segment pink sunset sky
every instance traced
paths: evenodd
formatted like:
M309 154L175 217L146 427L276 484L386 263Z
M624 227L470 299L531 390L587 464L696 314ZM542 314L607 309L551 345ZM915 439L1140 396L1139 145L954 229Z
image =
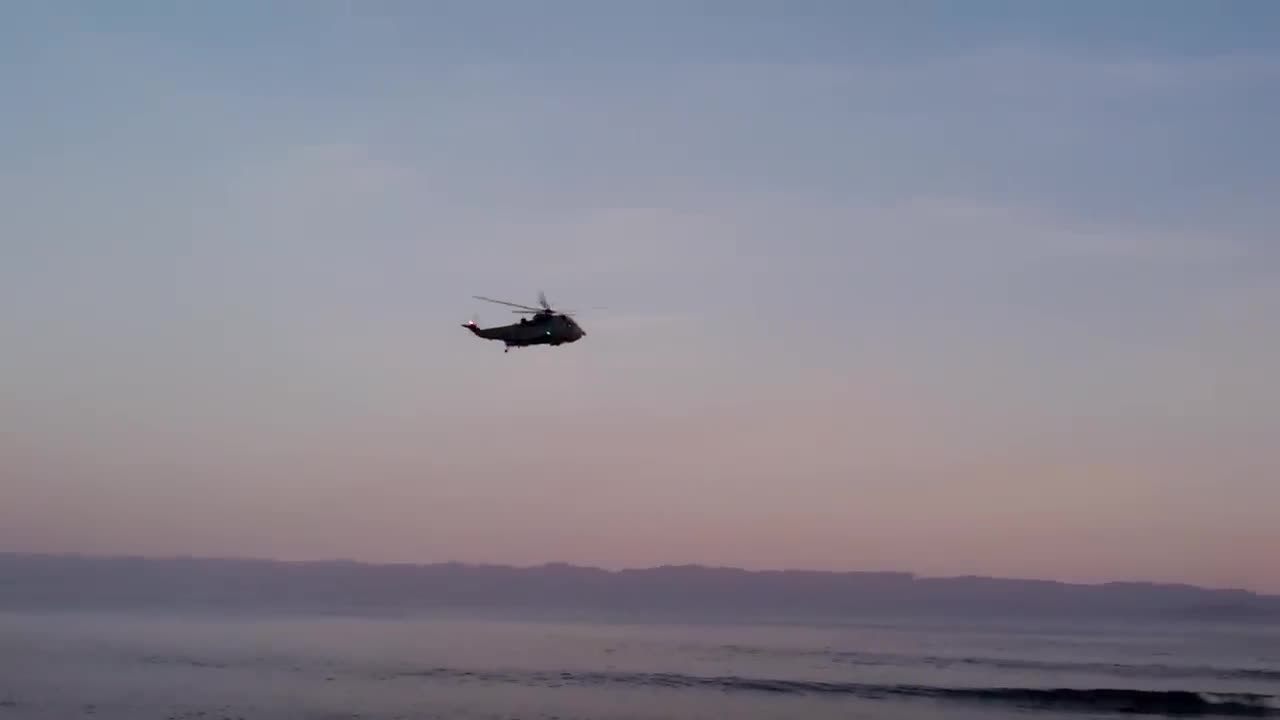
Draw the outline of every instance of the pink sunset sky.
M723 15L686 8L474 11L436 7L210 6L198 16L112 17L102 9L34 5L0 30L5 117L0 199L0 550L527 564L560 561L614 568L668 563L1198 583L1280 593L1280 248L1274 231L1280 218L1280 63L1274 7L1226 20L1208 6L1141 21L1095 7L938 11L832 5L795 18L749 3ZM472 294L532 303L541 289L590 333L573 346L503 351L457 327L477 312L483 326L516 317Z

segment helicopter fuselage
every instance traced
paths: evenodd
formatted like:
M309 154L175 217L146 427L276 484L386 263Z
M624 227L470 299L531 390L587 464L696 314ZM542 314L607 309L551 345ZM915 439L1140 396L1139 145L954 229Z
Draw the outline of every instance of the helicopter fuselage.
M471 322L463 325L479 338L504 342L505 348L541 345L549 345L556 346L577 341L586 334L576 322L567 316L556 314L539 314L529 319L508 325L482 328Z

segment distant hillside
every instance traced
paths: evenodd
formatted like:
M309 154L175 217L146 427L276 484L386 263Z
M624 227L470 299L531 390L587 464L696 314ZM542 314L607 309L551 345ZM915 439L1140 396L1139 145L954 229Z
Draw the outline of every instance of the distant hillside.
M1036 616L1107 616L1265 621L1280 621L1280 598L1238 590L1215 590L1183 585L1124 583L1089 585L976 577L922 578L908 573L787 571L756 571L695 566L667 566L648 569L615 571L555 564L526 568L453 564L419 565L378 565L342 561L301 563L260 560L65 556L0 554L0 609L218 609L355 613L458 609L500 611L653 613L720 617L841 617L894 614Z

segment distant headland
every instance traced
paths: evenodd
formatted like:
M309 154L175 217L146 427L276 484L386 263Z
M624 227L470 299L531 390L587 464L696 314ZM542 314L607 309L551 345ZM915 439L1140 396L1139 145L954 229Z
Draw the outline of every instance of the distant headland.
M0 553L0 610L182 609L346 613L407 613L446 610L520 613L606 613L707 618L817 618L833 620L871 616L1048 617L1075 618L1103 617L1262 622L1280 622L1280 597L1241 590L1139 582L1118 582L1090 585L1052 581L975 577L930 578L904 572L836 572L797 570L757 570L689 565L615 571L557 563L528 567L460 564L376 564L342 560L301 562L251 559L129 557Z

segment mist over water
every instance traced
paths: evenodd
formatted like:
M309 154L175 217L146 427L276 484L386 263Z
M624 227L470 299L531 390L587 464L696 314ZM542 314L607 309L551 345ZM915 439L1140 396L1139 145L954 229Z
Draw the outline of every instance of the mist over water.
M703 718L990 717L1032 710L1044 718L1117 713L1229 715L1278 715L1276 688L1280 686L1280 627L1198 624L1062 623L889 620L820 625L641 622L492 620L440 614L392 618L304 615L161 613L11 612L0 615L0 717L18 719L88 717L115 719L170 718Z

